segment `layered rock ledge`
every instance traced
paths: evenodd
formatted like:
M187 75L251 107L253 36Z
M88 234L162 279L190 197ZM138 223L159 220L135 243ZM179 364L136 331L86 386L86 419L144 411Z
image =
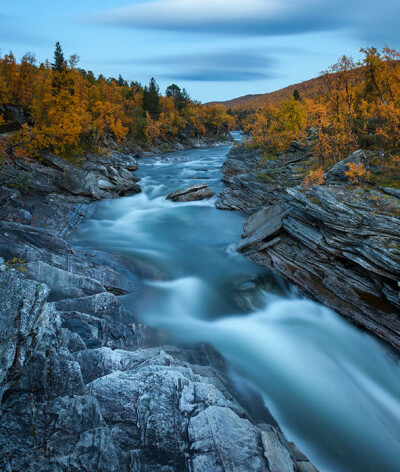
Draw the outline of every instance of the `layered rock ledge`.
M358 151L331 169L326 175L326 184L305 189L299 185L310 163L310 151L304 146L294 145L288 154L269 161L260 166L261 155L241 148L232 151L222 170L230 185L217 197L217 207L223 209L240 209L252 215L245 225L243 237L237 248L255 262L275 271L294 284L305 294L326 305L400 350L400 193L396 189L369 187L356 187L349 185L344 173L348 162L363 163L368 167L368 159L362 151Z

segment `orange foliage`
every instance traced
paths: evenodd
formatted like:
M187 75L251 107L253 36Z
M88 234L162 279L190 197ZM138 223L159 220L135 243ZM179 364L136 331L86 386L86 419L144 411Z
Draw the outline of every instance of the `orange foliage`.
M323 184L325 179L324 172L322 168L319 168L315 171L310 171L309 175L306 177L302 183L302 186L307 188L308 187L315 185L319 186Z
M79 57L75 55L71 56L63 70L54 70L48 61L38 67L34 55L27 53L18 64L14 56L12 52L0 58L0 106L9 104L20 106L30 115L33 125L25 125L12 138L13 144L18 147L20 153L23 148L33 157L43 150L49 150L57 154L66 156L88 150L97 150L107 142L107 137L111 137L118 143L127 138L136 139L146 139L151 142L159 140L174 140L182 130L198 137L207 133L218 134L234 126L234 120L222 106L209 107L187 100L184 107L177 109L172 97L160 97L160 115L155 121L144 109L144 89L137 83L129 84L121 78L115 79L96 78L92 73L77 68ZM5 121L0 117L0 125Z
M359 184L360 182L369 178L369 171L366 170L363 164L348 163L347 165L349 169L348 171L345 171L345 174L348 178L351 183L355 184Z
M285 150L291 140L304 140L307 130L313 129L313 151L323 169L346 157L360 147L373 149L380 152L382 169L386 172L395 156L400 153L400 53L385 46L381 52L373 48L363 49L364 57L362 62L356 63L349 57L343 56L317 79L262 96L250 96L226 103L240 119L240 124L253 135L253 142L258 147L281 151ZM251 102L255 109L264 103L268 105L250 114L249 109Z
M253 135L253 140L256 145L260 147L269 147L281 151L285 149L292 140L302 140L305 136L305 131L307 123L306 118L306 111L304 105L296 100L292 97L284 101L277 106L269 105L262 111L256 115L254 123L250 128Z

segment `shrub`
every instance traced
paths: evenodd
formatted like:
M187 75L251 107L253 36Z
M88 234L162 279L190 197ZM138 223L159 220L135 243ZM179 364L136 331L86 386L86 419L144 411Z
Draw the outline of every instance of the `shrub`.
M303 180L302 185L302 186L307 188L308 187L315 185L322 185L324 182L325 177L324 174L323 170L320 166L316 171L310 171L309 175Z
M25 261L16 257L14 257L14 258L6 262L6 265L10 270L13 269L23 272L27 271L26 270L26 268L24 265Z
M348 166L349 170L344 172L350 182L354 184L358 184L363 181L367 179L369 179L370 175L369 171L366 170L363 164L348 163Z

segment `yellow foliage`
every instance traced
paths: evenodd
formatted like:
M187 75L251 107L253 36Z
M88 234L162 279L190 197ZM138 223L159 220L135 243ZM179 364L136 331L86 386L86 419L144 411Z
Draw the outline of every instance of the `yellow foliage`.
M325 179L324 173L322 168L319 168L315 171L310 171L309 175L306 177L302 183L302 186L307 188L308 187L315 185L319 186L323 184Z
M302 140L305 136L305 132L307 124L307 119L306 110L303 104L295 100L292 97L284 101L277 107L271 105L267 106L262 112L256 114L254 123L251 127L253 137L253 141L257 146L264 147L269 147L282 152L289 144L292 140Z
M137 84L129 85L124 81L95 77L77 68L78 56L72 55L64 72L53 71L48 62L37 66L34 56L28 52L19 63L11 52L0 57L0 106L11 104L21 106L30 113L34 125L25 125L13 139L21 154L24 148L32 156L45 149L67 156L70 151L80 151L100 148L106 141L106 137L111 136L119 143L127 137L153 140L173 140L184 130L199 138L207 133L218 135L234 127L235 120L221 104L206 106L188 101L187 106L178 110L172 97L160 97L160 113L156 121L144 112L144 90ZM313 141L314 153L318 156L321 167L326 168L349 154L361 145L375 149L388 156L381 164L386 173L391 167L391 161L400 150L400 53L386 46L380 52L373 48L363 49L364 58L360 65L344 55L315 82L310 93L300 87L297 98L283 94L268 106L255 97L256 111L251 115L247 109L241 122L252 133L254 145L282 152L294 140L303 141L310 127L316 128L317 139ZM5 120L0 116L0 126ZM392 164L397 169L397 161Z
M351 183L355 184L359 184L360 182L369 178L369 171L366 170L363 164L348 163L347 165L349 169L348 171L345 171L345 174L348 178Z
M157 139L160 138L161 134L161 125L159 121L153 119L147 111L146 113L146 119L145 134L148 139L152 142Z
M14 257L14 258L6 262L6 266L10 269L18 270L22 272L24 272L26 271L26 267L24 266L25 262L25 260L20 259L16 257Z
M95 78L93 74L76 68L79 58L76 54L70 57L67 67L62 71L54 71L48 61L38 67L33 54L27 53L18 64L11 52L0 59L0 105L9 104L21 106L28 111L32 119L33 125L24 125L19 132L14 135L12 140L20 155L25 150L32 156L38 155L41 150L49 150L60 155L68 156L72 153L98 149L105 144L107 136L112 136L118 144L128 136L153 141L157 139L166 140L174 139L182 129L192 130L192 134L198 136L211 132L217 134L234 126L234 120L222 106L209 107L188 101L183 109L177 109L172 97L160 97L160 115L156 121L144 112L144 90L137 82L129 85L125 81L109 79L103 77ZM0 125L5 121L0 115Z
M380 52L373 48L361 49L365 59L360 63L355 63L351 57L343 56L319 78L298 85L297 99L290 95L294 87L285 88L280 91L250 99L246 98L229 103L246 131L252 132L254 144L259 147L280 151L285 150L291 140L303 140L306 136L306 131L313 127L312 139L313 153L318 157L321 168L326 169L361 147L369 148L380 152L381 158L380 162L382 170L387 173L394 172L399 176L397 157L400 147L400 52L386 47ZM363 175L354 178L364 179Z

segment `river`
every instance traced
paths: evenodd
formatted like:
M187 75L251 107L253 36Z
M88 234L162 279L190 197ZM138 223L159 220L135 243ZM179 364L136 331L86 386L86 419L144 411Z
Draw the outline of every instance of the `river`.
M216 193L223 188L220 169L230 148L226 147L190 150L167 154L164 159L143 158L137 175L141 178L142 194L99 203L94 217L83 225L75 237L80 244L119 254L152 268L139 299L125 298L125 304L135 304L135 311L141 321L162 331L169 342L182 343L210 342L224 355L232 369L231 378L238 389L256 388L289 439L297 444L321 472L394 472L400 470L400 365L389 349L330 310L299 295L295 289L274 275L235 252L235 246L241 235L245 214L216 210L213 200L190 203L174 203L165 199L170 192L194 183L207 182Z

